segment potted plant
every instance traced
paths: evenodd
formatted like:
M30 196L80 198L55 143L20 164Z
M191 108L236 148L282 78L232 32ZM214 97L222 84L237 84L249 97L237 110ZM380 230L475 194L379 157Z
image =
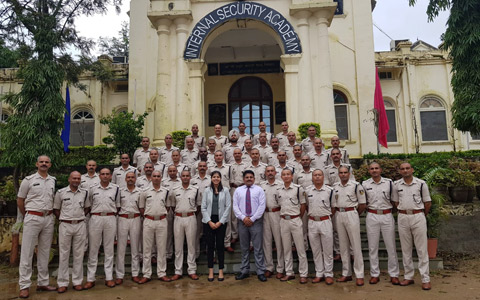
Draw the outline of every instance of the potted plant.
M437 251L438 245L438 239L440 231L440 227L442 222L446 217L447 215L442 208L445 201L445 196L432 190L431 197L431 207L426 217L427 225L427 232L428 242L427 247L429 258L436 258Z
M449 194L448 187L452 185L452 179L454 176L454 170L441 167L436 167L427 172L424 179L432 191L434 191L448 198Z
M476 193L477 198L480 199L480 162L476 161L472 161L474 162L468 162L468 167L470 171L474 176Z
M452 202L473 202L475 183L475 178L473 174L469 171L458 169L453 171L453 175L451 179L451 182L449 186L449 194Z

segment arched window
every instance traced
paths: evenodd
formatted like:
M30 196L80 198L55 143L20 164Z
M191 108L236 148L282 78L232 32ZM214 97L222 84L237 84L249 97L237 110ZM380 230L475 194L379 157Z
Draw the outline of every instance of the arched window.
M433 96L427 96L421 101L420 106L420 117L421 121L422 141L447 141L448 137L446 117L446 111L444 106L441 101L437 98Z
M336 124L336 128L338 133L338 137L343 140L349 140L348 119L348 101L346 95L341 92L335 89L333 93L334 101L335 114Z
M267 132L273 132L273 111L272 107L273 97L271 88L263 79L256 77L244 77L235 82L232 86L229 92L229 110L230 114L229 125L229 129L237 128L241 121L246 124L248 133L255 134L259 132L258 126L261 121L265 122Z
M384 99L385 108L387 117L389 124L389 131L387 135L387 142L397 142L396 118L395 106L394 105L390 100Z
M95 121L92 113L86 110L79 110L73 114L71 121L70 134L70 146L94 146L94 135Z

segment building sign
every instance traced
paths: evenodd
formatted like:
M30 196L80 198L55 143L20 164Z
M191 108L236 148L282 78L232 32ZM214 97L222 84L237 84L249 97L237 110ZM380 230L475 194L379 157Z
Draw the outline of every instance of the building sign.
M225 63L216 63L208 64L208 76L225 75L253 74L270 73L281 73L280 61L276 60L272 61L261 61L247 62Z
M343 0L334 0L334 2L337 2L337 7L335 13L335 15L342 15L343 13Z
M195 59L199 58L204 41L210 32L215 28L232 19L253 19L261 21L273 29L279 36L282 41L285 54L298 54L302 52L300 41L298 36L294 30L294 28L288 21L288 20L275 10L262 4L251 2L238 1L223 6L211 12L200 20L195 26L187 41L184 54L184 59Z

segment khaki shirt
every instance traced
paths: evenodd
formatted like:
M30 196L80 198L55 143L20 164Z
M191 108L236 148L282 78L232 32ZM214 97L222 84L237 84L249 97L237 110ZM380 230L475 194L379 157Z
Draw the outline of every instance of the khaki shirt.
M225 163L230 164L232 164L235 160L233 155L235 149L239 149L242 150L242 146L237 144L238 145L234 146L230 143L224 146L222 150L223 151Z
M275 180L271 185L268 181L263 181L260 183L260 187L264 190L266 199L266 208L270 209L279 207L278 200L277 201L278 194L277 196L277 191L283 184L283 182L279 180Z
M325 169L325 179L329 178L328 179L328 184L332 186L336 183L341 181L340 180L338 173L338 168L341 166L345 166L349 168L350 172L350 180L356 181L355 180L355 178L353 174L353 168L348 164L342 164L341 163L339 167L337 167L333 164L329 164Z
M239 135L237 143L243 146L245 141L245 140L250 139L251 139L251 136L248 134L244 134L243 136L239 134ZM252 142L253 144L253 141Z
M222 181L222 186L225 187L230 188L230 178L231 170L230 172L231 166L231 165L226 164L222 164L221 168L220 166L219 168L216 164L214 165L208 169L207 174L210 175L215 170L220 172L222 176L221 183Z
M198 158L198 150L196 149L194 149L191 151L187 149L183 149L180 153L182 163L191 167L192 166L197 162Z
M230 182L238 186L242 185L244 183L243 180L243 172L246 168L247 167L247 163L243 162L238 163L234 162L235 163L231 164L230 175Z
M141 190L135 187L133 191L128 191L130 190L126 187L120 190L120 204L121 208L119 214L130 214L139 213L138 203L139 201Z
M25 199L25 210L38 211L51 211L53 207L53 203L55 190L55 186L56 178L49 175L44 179L38 172L29 176L25 177L21 183L17 197Z
M334 199L332 203L332 207L343 208L352 207L356 207L360 204L366 204L365 192L362 185L355 181L349 180L346 185L342 185L341 182L338 182L333 185L334 193Z
M247 164L245 170L251 170L254 172L255 176L255 184L259 186L260 182L265 180L265 172L267 165L261 162L259 162L257 166L255 166L251 163Z
M88 191L92 186L100 183L100 178L98 174L96 172L91 178L88 173L86 173L81 176L81 182L80 187L87 190Z
M288 134L289 133L285 134L282 132L281 132L274 136L279 139L279 143L280 147L281 148L288 144L289 144L288 138Z
M277 201L281 208L280 215L287 215L291 216L296 215L300 215L300 209L301 205L306 203L305 193L303 187L299 185L291 183L289 187L290 188L286 188L284 184L280 185L277 191Z
M117 184L110 183L105 189L99 184L94 186L90 188L88 200L86 206L89 207L91 206L91 213L116 213L119 206L120 208L120 189Z
M382 177L378 184L371 178L362 183L363 188L364 186L367 203L367 208L375 210L382 210L391 209L392 207L391 200L392 202L393 184L391 179L384 178Z
M278 158L277 158L279 150L276 152L275 153L273 149L270 149L270 151L266 152L266 163L267 165L271 165L273 166L278 164Z
M214 153L212 153L208 152L207 156L207 160L208 164L215 164L215 162Z
M341 163L349 164L350 163L349 159L349 155L347 151L347 149L343 148L339 148L341 152L342 156L341 157ZM327 164L332 164L333 162L331 159L330 155L333 148L330 148L324 151L328 154L329 154L329 158Z
M142 170L145 163L149 161L150 150L151 152L152 148L147 149L149 150L145 150L142 148L135 150L133 157L133 165L134 163L137 167L137 169Z
M181 171L182 172L185 170L190 171L190 167L185 164L181 163L179 163L175 166L177 169L177 175L180 179L181 175ZM166 178L168 178L169 177L168 172L168 167L169 167L174 164L170 164L169 166L164 169L163 176L161 177Z
M242 156L242 161L248 164L251 163L251 157L249 153L245 150L244 149Z
M287 157L289 160L294 159L294 157L293 148L298 145L301 145L297 143L296 142L293 146L288 143L282 147L281 148L282 150L286 152Z
M209 175L205 175L205 177L204 178L200 178L200 175L197 175L191 179L190 184L195 187L198 188L200 195L200 199L202 199L203 194L206 188L210 187L211 183L211 178Z
M228 142L228 138L226 136L222 135L220 137L216 137L215 135L208 138L210 139L208 140L213 139L216 141L216 146L215 150L222 150L223 146L227 144Z
M260 133L253 135L253 141L252 139L253 145L260 145L259 137ZM268 132L266 132L266 138L267 142L266 142L268 146L270 143L270 141L272 137L272 134Z
M422 180L414 177L411 184L406 184L403 178L399 180L395 181L393 188L392 195L392 200L399 203L397 208L400 210L417 210L424 209L424 202L431 202L430 194L428 188L427 184Z
M177 177L174 181L170 178L168 178L164 180L162 180L161 185L162 187L167 189L170 193L173 193L173 190L178 187L181 186L182 182L181 182L180 178ZM167 201L166 206L168 207L172 207L175 205L171 202L171 198L168 198Z
M267 163L267 153L271 151L272 148L268 145L264 146L266 147L260 145L256 145L252 148L260 150L259 151L260 157L260 161L264 163Z
M127 185L126 182L126 174L130 172L134 172L137 177L138 173L137 175L137 169L134 167L129 165L125 170L122 166L115 168L112 174L112 183L116 184L121 188L125 187Z
M309 186L313 184L312 176L313 172L313 170L311 167L308 173L302 167L302 169L295 173L294 175L293 182L296 184L300 185L305 189Z
M201 161L202 160L198 160L192 165L190 170L192 177L198 174L198 166ZM207 165L207 170L215 164L208 160L206 161Z
M141 192L139 202L139 208L144 209L144 215L155 216L159 216L166 215L167 213L166 205L167 199L169 192L166 188L162 187L158 190L157 190L152 186L147 189Z
M301 142L302 148L304 154L308 154L310 152L314 151L314 140L310 139L310 137L307 137Z
M165 145L158 150L159 154L159 160L167 165L169 165L173 163L172 157L171 156L173 151L176 150L180 150L176 147L172 146L171 147L170 149L167 149Z
M327 161L329 157L329 155L324 152L321 152L319 155L317 152L313 151L309 153L308 154L311 159L311 166L309 166L313 169L319 169L325 172L325 169L327 165Z
M307 199L308 211L308 216L319 217L327 216L331 215L331 204L333 200L333 192L334 194L333 188L323 184L321 188L317 189L314 185L309 186L305 191Z
M153 164L154 167L154 171L160 171L162 173L162 177L167 168L165 163L160 161L157 161L157 162ZM144 169L142 167L141 175L145 175Z
M204 147L206 142L204 136L201 136L193 137L193 135L189 135L185 137L184 148L185 149L187 149L186 140L188 138L193 138L194 140L194 148L197 149L201 147Z
M69 186L58 190L55 196L53 208L61 211L59 219L64 220L77 221L85 219L85 213L84 208L87 207L88 191L79 187L74 193Z
M190 185L185 189L182 185L175 188L172 192L170 198L171 198L171 202L175 208L175 213L185 213L196 212L197 206L201 206L202 198L201 200L200 193L198 188Z
M300 161L296 161L295 159L291 159L287 161L287 163L294 167L297 171L298 173L298 171L303 169L303 167Z
M288 163L286 163L285 167L282 167L278 164L275 165L276 172L276 177L277 179L281 179L281 174L284 169L288 169L291 170L293 175L294 175L296 170L295 167L294 167Z
M138 177L136 182L136 186L140 189L142 190L145 189L151 185L151 180L147 179L146 175L141 175L143 176Z

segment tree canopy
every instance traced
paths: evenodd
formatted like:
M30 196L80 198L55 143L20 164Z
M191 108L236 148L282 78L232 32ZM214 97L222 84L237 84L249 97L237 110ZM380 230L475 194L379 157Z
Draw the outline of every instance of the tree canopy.
M98 45L102 54L107 54L111 56L122 56L129 57L129 22L122 22L120 31L118 33L118 37L110 37L112 38L104 37L100 37L98 41Z
M478 71L480 68L480 0L430 0L427 10L427 14L430 21L434 19L438 15L440 11L450 9L450 14L447 24L447 28L443 38L444 43L443 48L448 51L452 61L452 75L451 84L455 99L452 108L452 112L453 126L462 131L468 131L472 134L480 134L480 74ZM417 0L410 0L411 5L415 4Z

